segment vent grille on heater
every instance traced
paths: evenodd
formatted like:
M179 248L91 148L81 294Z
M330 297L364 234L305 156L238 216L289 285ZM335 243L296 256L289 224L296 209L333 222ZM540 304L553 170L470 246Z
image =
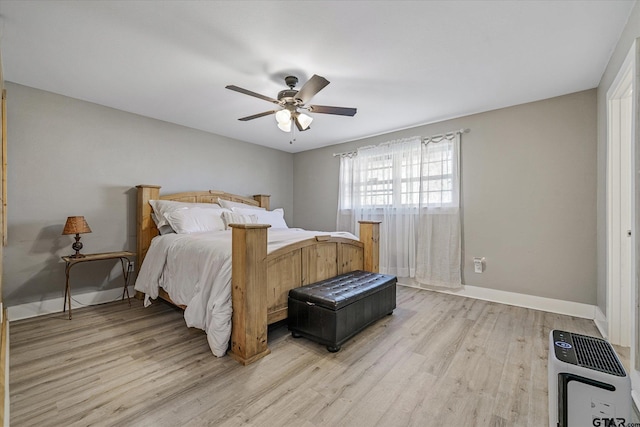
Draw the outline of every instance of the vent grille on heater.
M607 341L598 338L576 334L572 334L573 341L578 363L578 365L609 374L622 377L626 376L626 373L616 356L614 351Z

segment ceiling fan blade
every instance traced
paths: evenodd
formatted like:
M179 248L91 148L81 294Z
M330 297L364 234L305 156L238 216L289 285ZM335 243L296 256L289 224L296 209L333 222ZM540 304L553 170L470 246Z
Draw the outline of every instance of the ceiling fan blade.
M258 118L269 115L274 114L280 110L270 110L272 111L268 111L249 116L238 119L238 120L242 121L246 121Z
M279 101L275 99L268 97L252 91L245 89L239 87L234 85L229 85L225 87L231 90L251 96L259 98L272 103L279 104Z
M329 84L330 82L323 77L314 74L302 87L295 96L295 98L300 100L304 104L309 101L312 97Z
M357 113L357 108L337 107L330 106L312 105L308 106L308 111L314 113L332 114L337 115L349 116L353 116Z

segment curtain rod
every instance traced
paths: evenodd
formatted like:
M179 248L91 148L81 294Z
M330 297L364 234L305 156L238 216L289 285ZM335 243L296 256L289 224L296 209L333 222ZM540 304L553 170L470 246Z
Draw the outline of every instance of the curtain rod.
M426 137L422 137L421 141L424 143L434 142L435 143L439 142L448 136L453 136L457 134L470 133L470 128L464 129L465 128L457 130L446 132L446 133L434 135ZM352 156L356 154L358 149L352 151L337 153L333 153L333 157ZM387 143L383 143L376 145L371 145L359 147L359 149L372 148L377 146L386 144Z
M437 143L438 142L443 139L448 137L452 137L457 134L462 134L470 132L470 129L466 128L468 129L461 129L453 131L448 132L441 134L425 137L422 138L422 142L423 142L427 143L432 141ZM434 141L437 139L439 141Z

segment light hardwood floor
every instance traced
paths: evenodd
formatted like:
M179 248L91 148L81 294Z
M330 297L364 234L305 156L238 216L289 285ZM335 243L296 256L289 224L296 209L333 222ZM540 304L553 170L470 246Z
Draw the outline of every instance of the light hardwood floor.
M180 311L161 302L145 309L137 300L130 309L125 301L75 310L71 321L62 313L13 322L10 328L11 358L10 362L11 426L205 426L547 426L547 342L550 329L562 329L589 335L599 335L593 321L398 286L398 309L345 344L339 353L328 353L324 347L304 339L293 339L284 326L273 328L268 335L272 354L247 367L241 366L229 357L215 358L210 351L203 332L186 328Z

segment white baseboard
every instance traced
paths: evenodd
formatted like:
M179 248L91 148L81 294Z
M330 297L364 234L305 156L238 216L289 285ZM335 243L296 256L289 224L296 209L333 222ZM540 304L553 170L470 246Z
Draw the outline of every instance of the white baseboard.
M460 289L424 288L411 284L398 283L399 285L450 294L521 307L561 314L588 319L595 319L595 312L596 306L587 304L517 293L467 285L463 285Z
M62 312L64 301L63 297L28 303L7 307L7 317L9 321L13 321L58 312ZM72 309L115 301L122 297L123 287L112 289L72 295ZM129 294L133 297L135 291L131 285L129 288Z
M600 330L596 313L597 306L530 295L479 287L464 285L460 290L430 289L423 288L410 284L398 283L399 285L461 296L550 312L584 318L596 320L596 324ZM7 307L7 316L9 321L18 320L62 311L63 303L63 297L46 300ZM73 296L72 303L72 309L114 301L122 297L122 288L86 293ZM132 287L128 288L131 296L135 292ZM600 314L604 320L601 310Z
M599 331L604 339L608 339L608 320L604 314L598 306L596 306L595 311L595 316L594 321Z

